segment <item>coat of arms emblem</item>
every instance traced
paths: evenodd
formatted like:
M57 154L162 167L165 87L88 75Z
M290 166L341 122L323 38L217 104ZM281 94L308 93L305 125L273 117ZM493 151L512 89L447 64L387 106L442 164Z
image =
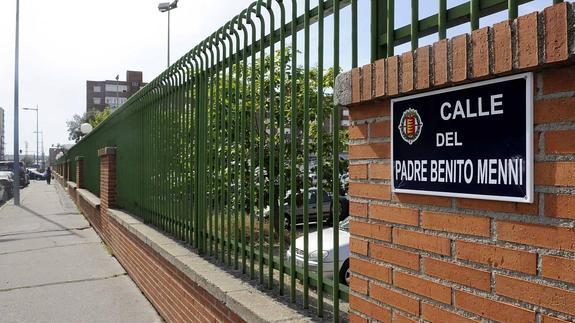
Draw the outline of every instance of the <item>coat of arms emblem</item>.
M398 126L402 139L410 145L418 139L421 133L423 125L421 118L416 109L410 108L404 111Z

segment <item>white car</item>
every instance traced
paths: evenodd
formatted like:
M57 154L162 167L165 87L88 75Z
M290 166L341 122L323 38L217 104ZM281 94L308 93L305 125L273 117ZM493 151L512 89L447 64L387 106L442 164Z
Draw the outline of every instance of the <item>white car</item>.
M318 260L318 255L323 258L323 276L327 278L334 278L334 260L333 253L334 249L333 238L333 228L327 228L322 231L322 244L323 250L318 253L317 246L317 231L309 234L308 253L309 253L308 262L308 267L310 271L317 272ZM350 276L349 261L350 252L349 249L349 217L339 223L339 270L338 274L340 282L349 285ZM296 249L296 267L303 268L304 262L304 236L297 238L295 243ZM291 255L291 249L286 252L287 263L289 263Z

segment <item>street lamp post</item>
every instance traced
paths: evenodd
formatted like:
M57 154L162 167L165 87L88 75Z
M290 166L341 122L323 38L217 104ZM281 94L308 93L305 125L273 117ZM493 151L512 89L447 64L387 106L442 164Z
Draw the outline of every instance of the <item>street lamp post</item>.
M36 159L35 159L37 167L39 167L39 125L39 121L38 110L39 112L38 105L37 104L36 108L23 108L23 110L37 111L36 112L36 138L37 144L36 155Z
M115 108L119 107L119 74L118 74L115 79L116 79L116 103Z
M179 0L175 0L171 3L167 2L160 3L158 6L158 10L161 12L168 12L168 37L167 56L167 65L169 68L170 64L170 11L173 9L177 8L177 4Z
M38 165L40 169L45 170L45 161L44 146L43 131L39 131L39 132L41 136L41 164L40 162ZM38 131L35 133L38 134ZM41 167L40 168L40 163L41 165Z
M15 46L15 74L14 97L14 166L13 170L15 183L13 188L14 204L16 206L20 205L20 176L19 153L19 0L16 0L16 11Z

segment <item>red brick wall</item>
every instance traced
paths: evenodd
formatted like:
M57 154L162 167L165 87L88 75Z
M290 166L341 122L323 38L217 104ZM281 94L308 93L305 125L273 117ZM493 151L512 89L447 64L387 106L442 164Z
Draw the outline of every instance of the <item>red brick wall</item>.
M109 148L103 148L99 150L98 154L100 158L100 216L101 236L104 241L109 244L110 242L110 236L109 238L110 231L108 227L110 219L108 215L108 209L113 207L115 205L116 195L116 149L108 147Z
M76 160L76 182L77 188L82 188L83 186L83 161L81 157L77 157Z
M80 194L78 194L77 206L81 209L83 214L87 219L98 234L100 235L104 234L102 232L101 217L99 208L95 208Z
M352 70L352 104L350 108L350 172L352 273L350 304L351 321L364 322L369 320L405 322L424 320L435 322L470 322L484 320L511 322L552 322L575 319L575 65L570 65L573 52L573 10L571 4L561 3L542 12L520 17L515 24L505 22L407 53ZM440 86L524 71L527 67L535 72L534 111L535 200L532 204L401 194L392 194L390 186L390 108L389 97Z
M143 243L125 228L110 218L109 225L110 246L115 256L120 262L145 295L152 303L165 320L171 322L244 322L241 318L231 311L222 303L187 277L148 246Z
M100 159L101 184L100 191L100 208L95 208L79 195L77 203L87 219L110 248L115 256L144 294L166 322L244 322L239 316L231 311L228 307L190 279L132 233L108 215L108 210L114 204L116 191L115 151L107 148L99 151Z

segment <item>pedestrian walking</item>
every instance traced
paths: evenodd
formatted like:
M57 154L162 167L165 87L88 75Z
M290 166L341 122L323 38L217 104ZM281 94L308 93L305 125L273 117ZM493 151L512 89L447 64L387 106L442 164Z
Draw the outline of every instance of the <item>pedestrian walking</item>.
M49 166L46 170L45 174L46 178L47 184L50 185L51 179L51 169Z

